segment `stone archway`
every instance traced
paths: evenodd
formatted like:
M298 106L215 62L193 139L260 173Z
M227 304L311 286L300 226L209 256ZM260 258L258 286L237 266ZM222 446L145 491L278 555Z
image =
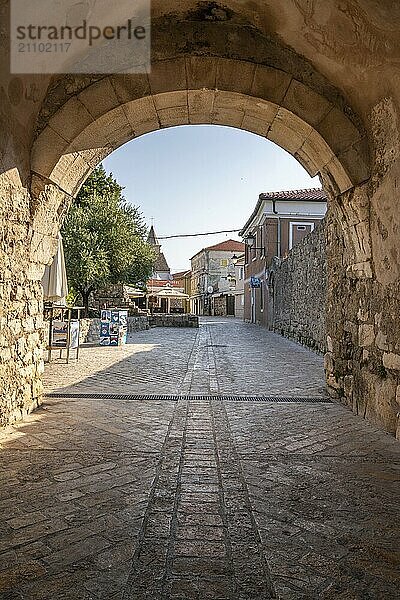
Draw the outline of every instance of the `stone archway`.
M145 133L172 126L204 123L232 126L258 134L278 144L294 156L313 177L319 172L336 196L367 180L369 176L368 147L365 134L361 125L348 117L345 111L308 86L281 70L240 60L204 57L183 57L155 63L149 76L109 76L89 85L69 99L51 114L46 125L35 140L32 150L32 173L52 182L63 191L73 196L92 169L100 160L122 144Z
M329 271L327 376L329 385L354 411L365 415L394 433L398 424L396 395L400 366L398 311L399 286L398 213L395 208L396 182L400 170L398 124L398 93L391 84L397 67L391 58L400 57L394 24L400 22L400 16L395 9L390 17L377 9L372 0L359 0L357 7L331 0L323 4L290 0L278 8L274 2L255 2L252 6L234 0L221 7L214 3L155 2L153 8L153 66L149 75L72 76L8 78L2 92L5 133L1 175L5 214L18 215L8 226L12 247L4 244L6 283L3 289L6 311L3 370L4 388L3 423L33 408L40 400L41 353L38 347L41 323L40 274L55 250L55 236L63 214L92 168L109 153L133 137L164 127L193 123L214 123L243 128L264 136L286 149L314 176L318 172L331 199L328 221Z

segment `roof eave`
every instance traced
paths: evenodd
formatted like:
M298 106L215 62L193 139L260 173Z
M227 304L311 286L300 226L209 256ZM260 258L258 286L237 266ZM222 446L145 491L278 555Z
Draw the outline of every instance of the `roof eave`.
M244 237L245 237L245 233L249 227L250 227L257 216L259 212L259 210L262 204L266 199L263 196L263 194L259 194L258 200L252 213L242 229L239 232L239 236Z

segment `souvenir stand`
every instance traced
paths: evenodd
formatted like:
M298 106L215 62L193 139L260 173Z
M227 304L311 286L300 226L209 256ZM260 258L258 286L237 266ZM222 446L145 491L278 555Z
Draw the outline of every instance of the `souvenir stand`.
M126 309L115 308L109 309L101 309L100 336L100 345L105 346L120 346L125 344L127 339L127 330L128 310Z
M69 363L71 350L75 350L75 358L77 361L79 357L80 339L80 314L83 307L77 306L68 306L53 304L45 304L45 311L48 315L49 321L49 336L47 348L48 352L48 362L51 362L53 350L59 350L59 359L63 358L63 350L66 350L66 363ZM77 311L77 318L72 318L72 311Z

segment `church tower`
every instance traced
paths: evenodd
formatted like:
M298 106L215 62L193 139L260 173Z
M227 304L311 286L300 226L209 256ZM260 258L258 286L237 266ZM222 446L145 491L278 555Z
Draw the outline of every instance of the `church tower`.
M153 225L152 225L149 231L147 242L150 245L154 248L156 254L156 258L155 263L153 269L153 274L152 279L162 281L170 281L171 279L170 269L164 255L161 251L161 245L155 233Z

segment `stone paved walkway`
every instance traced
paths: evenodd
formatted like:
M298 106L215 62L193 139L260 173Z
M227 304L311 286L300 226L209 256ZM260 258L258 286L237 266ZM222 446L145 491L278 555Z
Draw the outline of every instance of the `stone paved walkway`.
M71 398L51 398L24 422L0 434L0 599L5 600L238 600L291 599L397 600L400 562L399 517L400 445L391 438L337 404L318 402L262 402L219 398L215 394L324 397L321 358L278 336L234 320L203 321L199 330L153 330L133 335L130 345L120 349L85 348L78 365L51 364L46 373L48 391L75 395ZM188 395L180 399L139 400L95 398L96 393Z
M322 358L299 345L257 326L246 325L237 319L203 318L202 325L198 330L192 329L155 328L133 334L126 346L118 348L83 348L78 364L70 365L67 370L64 364L55 362L46 371L45 378L47 390L68 393L175 394L207 394L218 393L226 395L255 394L310 396L325 396Z

